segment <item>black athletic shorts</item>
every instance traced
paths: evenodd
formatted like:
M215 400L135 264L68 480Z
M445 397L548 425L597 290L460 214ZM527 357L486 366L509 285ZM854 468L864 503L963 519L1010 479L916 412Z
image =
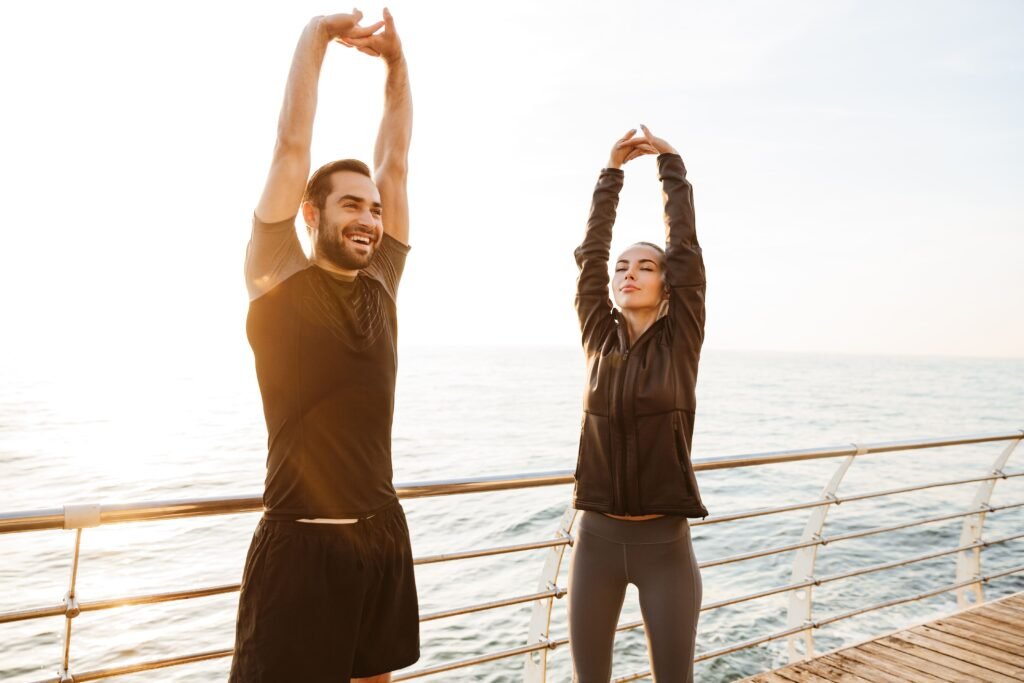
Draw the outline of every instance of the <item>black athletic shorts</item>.
M415 663L419 657L418 604L408 530L401 506L397 505L355 524L325 524L261 519L256 529L245 564L239 603L234 654L229 681L233 683L285 683L293 681L348 682L351 677L367 677L400 669Z

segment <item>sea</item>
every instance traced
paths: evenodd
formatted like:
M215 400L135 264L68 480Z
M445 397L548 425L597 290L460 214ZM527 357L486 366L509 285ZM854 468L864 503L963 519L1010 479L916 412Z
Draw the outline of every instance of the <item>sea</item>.
M50 509L73 503L121 503L260 493L264 474L266 433L250 356L240 352L237 362L199 369L168 362L137 372L38 373L30 367L5 370L0 392L0 513ZM900 440L1024 430L1024 360L708 351L701 362L694 458ZM393 441L395 480L406 482L572 469L576 460L584 366L578 348L408 347L401 351ZM76 589L80 602L237 583L257 513L165 521L116 524L83 531ZM225 648L232 645L237 593L85 613L73 620L70 656L72 674ZM416 556L551 539L570 501L570 485L405 501ZM535 593L548 550L419 566L417 580L422 613ZM0 613L60 604L68 588L75 532L56 530L0 535ZM704 472L698 477L711 516L815 500L842 459ZM864 456L853 463L838 492L844 495L987 474L1005 442ZM423 623L420 668L526 645L532 606L526 603ZM955 554L825 585L812 591L816 620L954 582ZM820 547L816 574L828 575L957 546L963 521L956 519ZM828 512L826 536L967 510L979 485L974 483L842 504ZM13 683L53 679L63 658L63 616L0 625L0 680ZM797 542L810 512L806 510L693 528L694 547L700 562ZM787 593L704 612L699 624L698 653L716 649L787 628ZM867 613L817 630L814 647L823 652L956 609L955 594L948 594ZM793 551L703 570L705 604L749 594L792 582ZM697 664L696 681L734 681L787 662L785 638ZM121 677L125 681L213 682L226 680L228 658ZM500 683L524 680L523 655L422 679ZM648 667L642 628L617 634L614 674L621 677ZM989 574L1024 564L1023 539L991 546L983 552L982 569ZM990 539L1024 532L1024 506L988 514L983 535ZM1024 477L997 481L992 505L1024 503ZM548 681L570 681L568 647L548 652ZM1024 590L1023 572L985 584L988 599ZM552 638L565 635L565 599L559 599L552 612ZM637 594L629 589L621 620L639 619ZM1024 472L1024 446L1012 456L1005 472ZM556 583L566 583L567 557Z

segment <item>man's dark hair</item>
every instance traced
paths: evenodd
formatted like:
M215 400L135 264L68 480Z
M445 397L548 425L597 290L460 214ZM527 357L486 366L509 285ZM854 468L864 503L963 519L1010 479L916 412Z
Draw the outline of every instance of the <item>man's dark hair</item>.
M331 175L337 172L346 171L358 173L372 179L370 169L364 162L354 159L341 159L321 166L308 181L303 197L303 202L310 202L318 209L323 209L326 199L332 188Z

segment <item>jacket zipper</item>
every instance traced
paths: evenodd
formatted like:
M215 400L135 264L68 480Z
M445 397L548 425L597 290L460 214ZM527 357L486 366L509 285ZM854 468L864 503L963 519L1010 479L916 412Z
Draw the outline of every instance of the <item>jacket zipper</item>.
M625 515L630 515L628 501L628 488L627 483L629 476L628 431L626 423L625 406L625 392L626 378L628 371L628 362L631 350L626 339L627 346L622 356L623 360L620 385L618 390L621 439L621 459L620 475L618 486L619 502Z
M623 363L621 377L618 389L618 409L620 417L621 439L620 477L616 488L620 504L626 515L634 514L629 505L629 439L631 432L636 430L632 420L628 420L625 409L626 403L626 392L628 373L628 363L633 350L651 333L657 321L646 329L634 344L630 345L628 334L620 322L619 330L624 348L622 355ZM640 492L639 481L633 483L638 496L635 504L642 506L642 502L639 498ZM639 470L639 462L636 469Z

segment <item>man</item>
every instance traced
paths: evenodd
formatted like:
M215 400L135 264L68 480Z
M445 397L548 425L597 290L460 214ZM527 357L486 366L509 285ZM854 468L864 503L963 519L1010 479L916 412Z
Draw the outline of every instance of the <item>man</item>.
M361 12L313 18L300 36L288 78L271 168L255 214L245 265L250 299L247 332L254 354L269 436L264 516L255 532L244 568L230 681L239 683L305 681L390 681L390 672L414 663L419 657L418 609L408 530L392 484L391 437L396 369L396 293L408 249L407 159L412 126L412 104L405 59L392 17L385 9L383 22L360 27ZM321 62L331 41L383 58L387 68L385 110L375 146L373 177L362 161L342 160L323 166L309 180L311 140ZM309 233L313 252L308 260L300 246L293 223L299 208Z

